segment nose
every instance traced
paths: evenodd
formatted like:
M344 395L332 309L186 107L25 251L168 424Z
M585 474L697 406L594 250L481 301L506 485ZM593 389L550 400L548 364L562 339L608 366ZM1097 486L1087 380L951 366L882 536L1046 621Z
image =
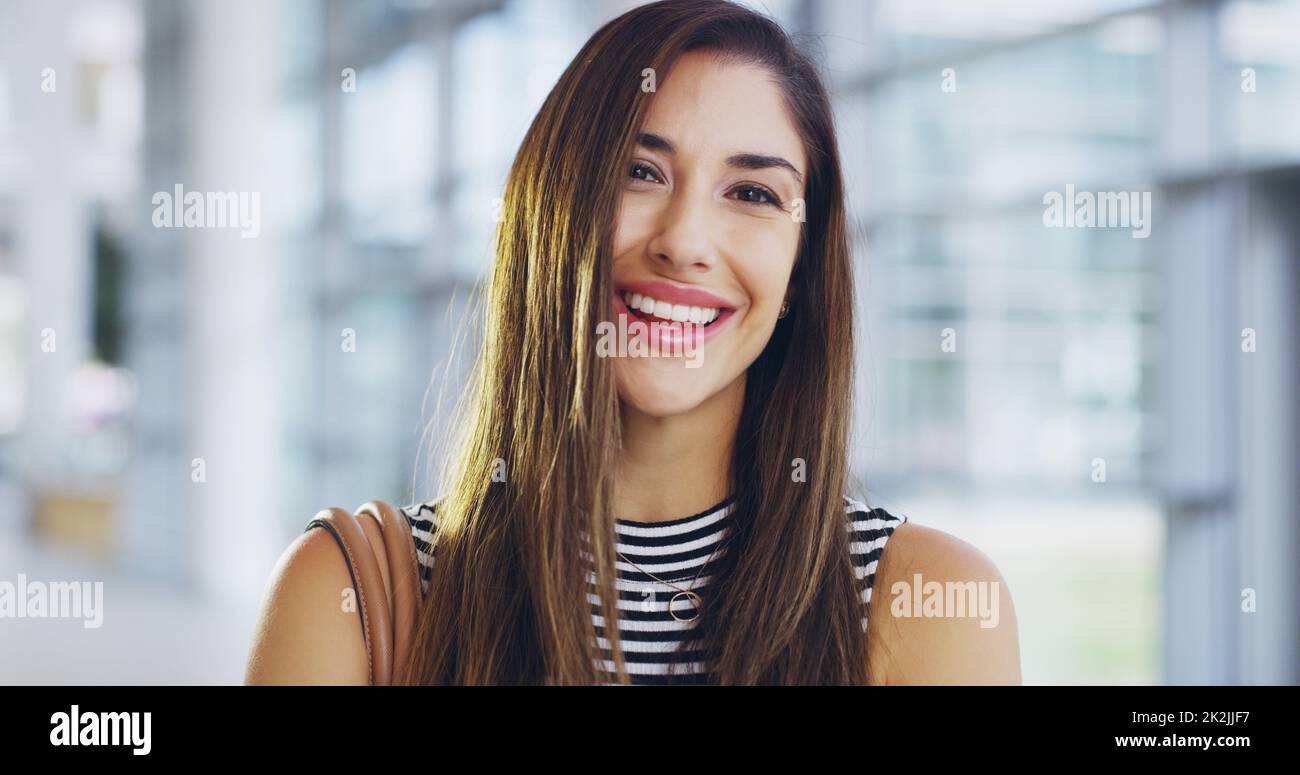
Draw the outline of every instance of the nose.
M680 274L696 274L709 271L718 261L713 238L714 217L710 211L708 194L704 192L695 192L685 188L676 190L660 213L654 237L647 246L652 260L664 270Z

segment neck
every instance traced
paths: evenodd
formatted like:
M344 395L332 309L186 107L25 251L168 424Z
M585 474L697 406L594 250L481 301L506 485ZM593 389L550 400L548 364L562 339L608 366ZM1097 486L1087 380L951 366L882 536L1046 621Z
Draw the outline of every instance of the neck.
M623 444L615 479L614 512L619 518L645 522L666 521L702 512L731 494L730 461L743 403L745 381L743 376L686 414L655 418L623 403L621 415Z

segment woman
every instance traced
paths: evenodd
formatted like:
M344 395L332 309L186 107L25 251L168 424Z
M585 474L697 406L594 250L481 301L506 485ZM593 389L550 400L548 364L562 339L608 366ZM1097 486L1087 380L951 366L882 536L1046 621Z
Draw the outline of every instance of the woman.
M841 174L830 103L814 67L770 18L722 0L667 0L635 8L598 30L562 75L532 123L509 173L486 304L486 332L460 444L435 502L405 509L419 553L425 595L410 661L398 668L399 682L430 684L623 683L822 684L1020 682L1015 613L996 567L976 549L944 533L909 523L848 496L846 463L853 375L853 279ZM329 534L306 531L286 552L272 579L247 673L249 683L365 683L367 664L355 613L339 609L350 577ZM911 608L928 582L954 582L991 592L997 623L937 607Z

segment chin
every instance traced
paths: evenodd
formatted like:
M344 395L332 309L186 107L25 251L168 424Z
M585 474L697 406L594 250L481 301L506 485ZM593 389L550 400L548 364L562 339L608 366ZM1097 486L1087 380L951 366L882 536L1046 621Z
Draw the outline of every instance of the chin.
M645 415L662 418L685 414L697 408L715 392L715 388L702 369L688 369L680 362L660 366L644 362L634 365L621 363L617 370L617 383L620 400L626 405Z

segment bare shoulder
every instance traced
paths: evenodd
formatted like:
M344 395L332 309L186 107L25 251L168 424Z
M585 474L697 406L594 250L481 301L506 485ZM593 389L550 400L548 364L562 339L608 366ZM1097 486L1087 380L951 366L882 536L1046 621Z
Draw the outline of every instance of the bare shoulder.
M1009 589L997 566L978 548L948 533L908 521L895 529L879 559L868 617L872 682L894 684L1020 684L1021 678L1017 620Z
M245 684L366 684L369 680L369 669L359 617L354 606L345 605L353 584L342 554L332 535L325 529L315 528L298 536L283 553L272 572L262 599L245 673Z

